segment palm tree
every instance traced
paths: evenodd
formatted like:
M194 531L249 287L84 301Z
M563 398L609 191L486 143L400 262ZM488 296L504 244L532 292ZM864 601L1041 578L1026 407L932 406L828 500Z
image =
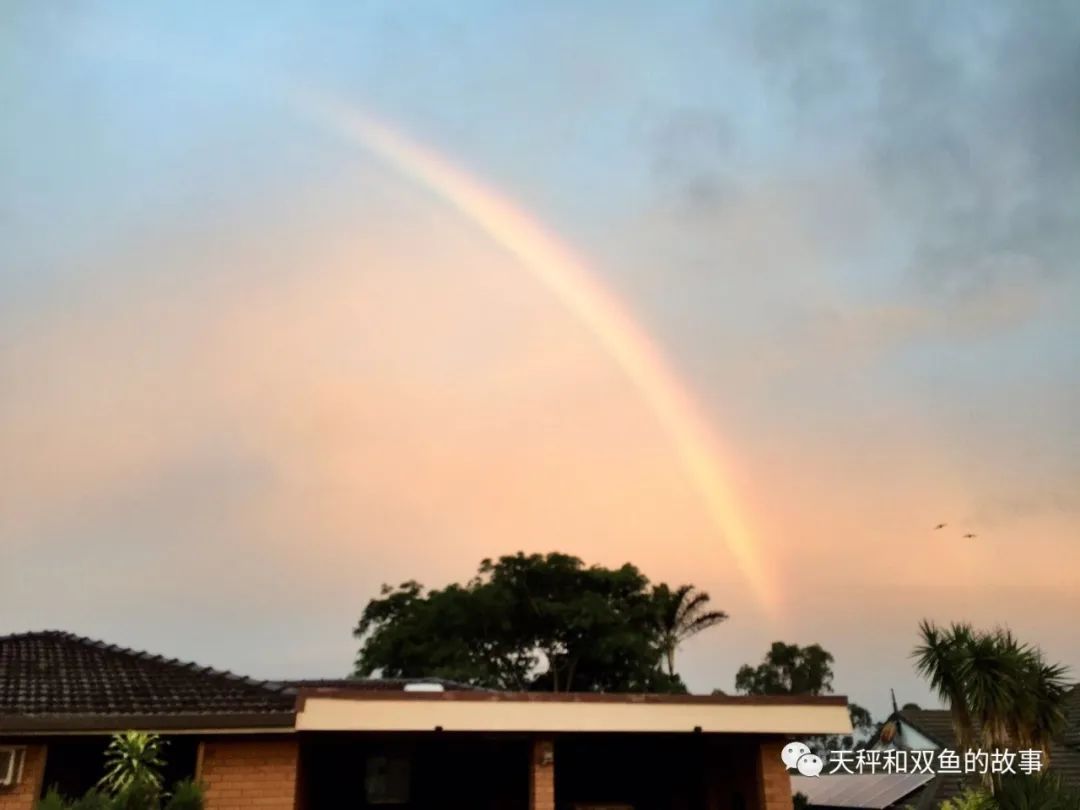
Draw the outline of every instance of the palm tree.
M914 652L917 672L926 678L940 699L949 706L958 743L963 750L969 747L974 735L966 686L963 677L967 646L973 634L969 624L953 624L948 631L939 630L933 623L923 619L919 627L923 643Z
M1018 742L1029 747L1041 749L1048 759L1050 742L1063 732L1066 721L1066 704L1068 692L1067 679L1068 671L1066 667L1045 663L1037 653L1028 664L1028 675L1025 681L1024 700L1021 705L1023 714L1022 731L1018 736Z
M974 725L978 728L981 742L986 748L1007 747L1010 742L1017 743L1026 735L1024 704L1032 650L1018 642L1007 630L989 633L978 633L968 638L962 654L959 676L964 685L967 707Z
M114 734L106 750L106 773L98 784L113 795L138 794L140 801L144 797L155 797L162 792L162 769L165 764L161 756L164 743L158 735L142 732L129 731Z
M706 592L696 590L692 585L683 585L673 591L666 585L658 585L653 592L653 599L658 611L656 620L660 647L663 653L669 675L675 675L674 661L677 648L687 639L726 620L729 616L721 611L705 610L711 598Z
M923 643L913 652L918 672L926 677L941 699L949 705L960 750L971 748L977 734L980 745L988 749L1019 747L1040 748L1048 758L1050 742L1059 735L1065 723L1066 667L1045 663L1038 649L1020 642L1007 630L974 633L970 626L954 624L945 632L925 620L919 625Z

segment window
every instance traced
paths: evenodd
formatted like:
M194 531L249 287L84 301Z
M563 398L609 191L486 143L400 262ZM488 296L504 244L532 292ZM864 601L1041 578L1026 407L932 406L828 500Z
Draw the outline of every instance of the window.
M366 766L365 791L367 804L406 804L410 799L410 772L409 761L406 757L372 756L367 759Z
M0 788L15 785L20 781L25 748L3 747L0 751Z

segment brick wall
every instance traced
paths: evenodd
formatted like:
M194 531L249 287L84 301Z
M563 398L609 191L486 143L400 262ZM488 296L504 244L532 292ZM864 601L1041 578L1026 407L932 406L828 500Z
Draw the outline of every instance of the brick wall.
M271 741L228 740L207 740L202 745L198 778L206 789L206 810L293 810L297 807L298 761L298 743L294 739Z
M9 788L0 788L0 810L31 810L41 794L46 754L46 745L31 745L26 747L22 771L22 777L19 783Z
M790 777L780 757L784 742L781 740L764 742L759 745L758 752L759 810L793 810Z
M530 771L530 810L555 810L555 761L544 763L545 754L549 754L553 759L554 753L554 742L549 738L538 738L533 741Z

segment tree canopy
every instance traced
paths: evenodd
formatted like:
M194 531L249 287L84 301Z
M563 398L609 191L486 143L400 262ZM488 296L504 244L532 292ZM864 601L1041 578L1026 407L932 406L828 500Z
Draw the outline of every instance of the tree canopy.
M682 640L720 620L705 610L709 596L688 586L674 590L663 584L655 586L630 563L614 569L585 565L576 557L559 553L525 555L520 553L481 562L477 575L467 583L426 590L414 580L384 590L367 604L353 634L362 642L355 665L356 676L413 677L435 676L473 685L511 690L685 692L679 675L662 667ZM670 621L673 594L683 593L682 623L673 627ZM687 617L684 604L691 600L693 609Z
M832 668L833 656L817 644L803 647L778 641L772 644L762 663L756 666L743 665L736 674L735 687L738 692L755 695L779 695L783 694L816 695L832 692L833 673Z
M831 693L833 676L832 668L833 656L817 644L804 647L777 641L773 643L760 664L756 666L743 665L736 674L736 690L745 694L762 695L817 695ZM821 752L854 747L873 735L877 727L868 710L854 703L849 703L848 707L854 734L841 736L807 737L806 742L815 750Z

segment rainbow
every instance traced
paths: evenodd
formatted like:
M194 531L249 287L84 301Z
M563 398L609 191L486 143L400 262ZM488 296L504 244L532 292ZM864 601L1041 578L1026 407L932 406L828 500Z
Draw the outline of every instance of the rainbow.
M720 463L719 444L693 400L646 333L611 292L600 285L584 261L531 216L442 157L411 140L379 119L326 95L303 92L296 101L337 134L358 145L431 191L486 233L562 303L589 330L628 377L656 417L677 452L688 477L700 495L710 517L763 608L772 613L779 597L761 562L749 524L738 504L731 481Z

